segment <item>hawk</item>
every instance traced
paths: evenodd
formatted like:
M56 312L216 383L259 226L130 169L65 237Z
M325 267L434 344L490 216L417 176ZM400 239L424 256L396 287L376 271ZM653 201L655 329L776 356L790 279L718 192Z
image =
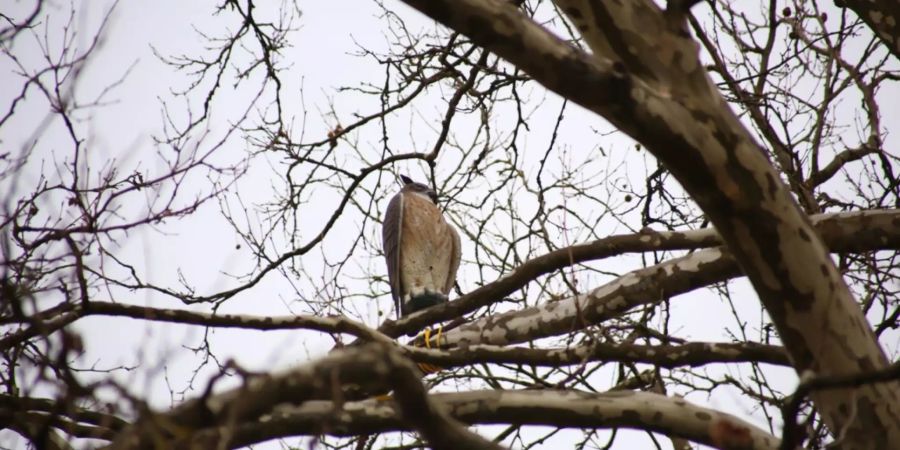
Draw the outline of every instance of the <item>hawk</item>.
M425 308L448 301L448 294L454 285L461 255L459 234L444 218L437 204L437 196L434 190L405 176L400 176L404 186L390 201L383 221L382 238L392 295L399 318Z

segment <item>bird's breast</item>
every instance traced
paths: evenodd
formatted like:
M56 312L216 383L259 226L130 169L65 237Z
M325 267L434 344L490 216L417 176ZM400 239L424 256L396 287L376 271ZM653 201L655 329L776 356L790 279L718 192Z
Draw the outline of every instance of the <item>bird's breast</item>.
M409 195L404 198L404 209L403 214L400 270L404 273L403 277L407 292L423 290L443 292L450 269L453 247L453 232L443 218L441 211L430 201L418 195Z

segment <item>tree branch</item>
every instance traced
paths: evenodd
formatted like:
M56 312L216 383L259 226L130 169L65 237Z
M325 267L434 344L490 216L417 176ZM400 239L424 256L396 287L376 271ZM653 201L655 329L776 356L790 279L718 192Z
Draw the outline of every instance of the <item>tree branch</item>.
M572 265L629 253L671 250L695 250L722 245L722 240L714 228L673 232L663 231L611 236L588 243L569 246L529 260L511 272L452 301L410 315L395 321L387 320L377 329L386 335L395 337L408 332L415 331L442 321L454 319L496 302L520 289L539 277ZM810 218L832 252L860 252L878 249L900 249L900 209L884 209L854 212L818 214Z
M835 6L851 8L875 33L880 38L887 48L896 58L900 59L900 6L896 1L890 0L835 0Z
M373 343L361 346L350 347L333 352L326 357L281 374L248 376L242 386L219 394L209 395L210 385L204 397L189 401L169 412L161 413L147 412L133 425L120 434L108 449L153 448L161 442L168 442L170 446L189 445L193 448L234 448L261 441L258 432L251 437L241 433L241 426L250 423L266 423L271 420L266 414L275 407L310 404L313 398L330 398L330 407L325 417L316 424L313 434L330 433L335 422L346 415L341 387L347 385L361 386L365 389L374 390L388 386L394 389L398 414L406 424L412 424L435 449L450 449L455 448L500 450L498 446L465 429L445 412L442 405L432 402L420 380L421 375L414 364L402 356L390 345Z
M650 0L627 2L590 2L591 16L605 18L586 26L611 28L603 31L610 48L599 46L592 50L601 57L594 58L566 43L505 2L490 0L405 0L411 6L505 58L551 90L606 118L609 122L645 146L671 172L711 220L748 277L771 318L798 372L809 370L832 374L850 374L884 367L888 362L850 291L819 238L759 146L721 96L697 56L697 46L682 24L660 20L664 13ZM854 445L891 447L900 444L900 412L887 406L900 403L900 383L866 385L852 391L832 391L814 394L815 403L830 431L846 429ZM855 420L848 411L865 408L872 420ZM617 57L612 61L602 56L611 49ZM613 45L611 36L623 40Z
M511 424L561 427L610 428L624 427L645 430L683 438L702 444L725 449L778 449L779 438L733 416L693 404L682 399L642 391L619 391L600 393L565 391L520 391L486 390L461 393L439 393L430 395L431 401L442 406L455 419L468 424ZM345 436L408 430L410 426L403 421L399 407L394 403L370 399L364 401L344 403L340 414L334 414L335 405L329 401L310 401L298 407L280 406L271 414L258 422L239 425L233 432L243 443L262 440L301 434L316 434L322 431L322 423L328 423L328 435Z
M590 361L641 363L667 368L690 366L694 367L714 363L730 363L757 362L785 366L791 365L782 347L748 342L734 343L702 342L691 342L679 345L641 345L597 342L589 345L560 348L505 347L480 344L468 346L463 349L429 349L411 346L402 347L402 351L412 360L440 366L444 368L484 363L507 364L517 364L554 367L579 364Z
M782 409L782 418L784 423L781 450L790 450L802 443L801 431L797 423L797 418L801 405L807 396L812 392L819 390L856 387L872 383L881 383L895 381L900 379L900 360L885 368L859 374L830 376L826 375L818 376L810 372L801 375L800 383L793 394L786 398L787 402Z

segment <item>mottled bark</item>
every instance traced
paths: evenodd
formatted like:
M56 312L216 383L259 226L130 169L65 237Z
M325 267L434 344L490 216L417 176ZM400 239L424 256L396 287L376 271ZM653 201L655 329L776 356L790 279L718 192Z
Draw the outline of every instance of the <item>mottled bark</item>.
M476 434L470 431L449 414L446 407L431 397L420 379L420 374L410 362L395 352L390 352L388 356L393 367L386 381L393 390L392 396L399 410L401 419L416 431L436 450L500 450L505 448Z
M675 345L656 345L610 344L597 342L586 345L558 348L506 347L480 344L468 346L464 349L439 350L416 347L403 347L405 354L415 361L438 365L445 368L482 363L517 364L555 367L580 364L590 361L642 363L667 368L704 365L714 363L742 363L755 362L786 366L790 364L784 349L778 346L753 343L692 342Z
M372 390L383 388L384 378L390 371L388 364L382 357L386 353L380 343L334 352L325 358L283 373L254 375L249 375L242 386L216 395L206 395L186 402L168 412L158 414L148 411L137 421L119 435L109 448L122 449L153 448L153 442L169 442L178 443L190 438L193 433L204 428L235 424L257 419L277 404L285 402L299 404L317 397L333 398L330 394L339 392L342 384L356 384Z
M187 53L154 52L182 88L160 95L160 120L133 124L153 134L148 151L118 148L103 110L132 70L91 70L93 50L116 38L107 24L116 16L77 6L57 11L38 0L32 13L12 13L0 35L12 95L0 100L0 129L10 130L0 153L0 355L0 444L67 449L105 441L121 447L225 449L283 436L325 447L497 448L462 424L505 424L476 430L490 439L528 449L537 445L633 447L616 427L633 427L656 445L691 448L688 439L724 448L772 448L777 440L720 414L664 397L672 392L715 405L736 391L747 415L782 437L781 449L896 446L899 363L881 369L884 360L829 259L835 260L882 344L889 347L900 316L896 287L900 281L900 211L866 211L900 206L900 159L893 150L892 87L897 87L896 4L885 2L719 2L631 0L408 0L471 37L410 18L408 8L375 1L384 38L355 42L360 62L380 70L349 71L348 85L314 95L300 79L325 46L292 47L306 18L320 15L296 1L266 5L250 0L223 0L194 22L204 44ZM465 273L458 284L468 295L372 330L386 315L387 287L378 239L397 172L417 172L440 193L440 206L465 237ZM235 335L259 351L296 354L273 330L316 352L333 339L337 350L290 371L255 365L259 358L223 343ZM691 342L693 317L707 314L690 290L702 288L732 314L708 317L713 334L732 336L729 342ZM95 340L97 321L147 329L137 353ZM180 237L161 267L138 244L147 233ZM393 337L442 322L438 349L398 344ZM207 221L195 239L189 221L208 204L218 204L224 228ZM768 315L747 299L741 274L751 277L786 346L781 347ZM798 368L800 384L788 396L773 364ZM152 412L162 381L180 401ZM611 120L584 129L584 112L573 101ZM813 221L818 237L804 217L824 211L851 211ZM211 285L203 281L219 264L226 275ZM536 426L575 429L548 438ZM633 152L619 140L625 132L641 142ZM259 317L272 307L287 308L288 316ZM446 368L421 381L426 363ZM322 74L345 63L326 56ZM566 97L563 102L536 84L535 79ZM346 24L336 14L331 33ZM106 158L121 150L136 158ZM643 231L609 236L609 229ZM496 393L449 391L493 388Z
M328 415L338 413L344 407L340 394L342 385L353 384L371 390L393 388L397 419L416 430L436 449L477 449L498 450L503 448L468 430L447 414L442 405L436 403L427 396L417 368L407 359L401 356L391 345L374 343L340 350L324 358L283 373L248 376L241 387L219 394L206 396L188 402L167 413L146 412L142 418L119 435L108 448L117 449L170 448L233 448L261 441L257 439L246 440L240 436L240 424L270 421L268 414L275 406L310 404L313 398L332 398L335 402L329 410ZM329 420L321 420L310 434L328 433ZM294 430L291 435L304 434L304 430ZM204 428L215 430L203 433Z
M685 28L685 17L676 11L666 14L650 1L610 2L559 2L583 33L595 53L594 57L572 47L504 2L488 0L406 0L412 6L513 63L549 89L597 113L644 145L672 172L714 224L750 280L771 317L798 372L811 371L818 374L851 374L882 368L888 363L861 311L806 216L802 213L761 149L718 93L697 56L697 46ZM894 405L900 404L900 382L815 393L813 401L829 427L850 448L879 448L900 447L900 413Z
M639 306L652 303L741 275L740 268L729 252L718 249L707 249L627 273L612 281L583 294L529 308L497 314L463 324L459 328L445 332L441 344L448 347L481 344L501 345L524 342L538 338L552 336L587 327L622 315ZM877 210L859 213L825 214L812 217L817 229L828 247L835 252L860 252L881 249L900 249L900 210ZM720 241L714 230L703 230L687 233L646 233L645 242L665 242L674 235L693 236L692 242L716 243Z
M440 405L455 419L468 424L504 424L508 423L565 427L608 428L622 427L649 430L723 449L777 449L780 442L778 438L736 417L696 405L681 399L648 392L626 391L591 393L546 390L536 391L500 391L493 390L459 393L439 393L430 395L433 402ZM410 429L408 424L401 420L399 408L394 402L373 400L344 403L339 412L335 412L335 403L328 401L312 401L298 407L283 405L257 422L240 425L234 429L234 438L246 443L301 433L325 433L340 436L348 436Z
M374 343L336 351L327 357L281 374L249 376L240 388L190 401L167 413L145 413L143 417L120 434L110 447L118 449L149 448L160 445L183 448L233 448L284 436L328 434L342 436L402 430L418 430L434 449L497 449L501 448L469 431L459 423L488 424L508 423L552 426L605 428L624 427L649 430L721 448L776 449L780 443L777 438L733 416L694 405L682 399L652 393L622 390L596 394L570 391L481 391L427 395L414 365L389 346ZM361 401L342 401L339 387L348 383L393 388L392 399L372 399ZM313 400L322 395L332 400Z
M49 335L83 317L99 315L126 317L135 319L208 326L262 330L306 329L334 333L347 333L367 341L389 342L388 336L395 337L405 332L469 313L511 294L537 278L570 265L630 253L671 250L695 250L721 245L723 241L713 228L699 230L646 232L612 236L591 242L565 247L525 262L512 272L453 301L395 321L386 321L377 332L360 323L341 316L328 317L301 315L263 317L157 308L99 301L80 304L64 303L36 314L36 322L27 328L0 338L0 350L6 349L37 335ZM812 220L827 246L834 252L863 252L878 249L900 249L900 210L870 210L859 212L821 214L812 216Z
M480 287L452 301L394 321L388 320L378 330L389 336L395 336L443 321L463 316L515 292L537 278L573 264L602 259L627 253L672 250L693 250L722 245L722 239L712 227L708 229L670 232L666 231L651 231L634 234L610 236L596 241L565 247L530 260L493 282ZM856 212L820 214L812 217L813 223L831 251L836 252L860 252L878 249L900 249L900 210L891 209Z
M900 4L895 0L836 0L835 4L842 7L846 7L854 11L876 34L895 57L900 58Z
M140 440L161 437L174 440L185 439L194 432L226 423L253 423L276 404L283 402L300 403L314 399L332 398L348 384L355 386L354 391L383 392L391 387L400 392L410 384L411 378L398 385L399 375L387 376L394 385L374 375L381 373L384 352L376 347L367 346L340 351L321 361L286 373L250 377L244 387L221 394L192 400L166 414L148 415L117 440L118 445L125 445L129 436ZM555 328L537 332L526 327L521 336L503 328L520 319L541 322L526 310L491 317L448 332L446 344L457 344L468 339L472 343L510 343L562 332L626 312L636 304L658 300L660 295L707 284L739 273L737 265L717 249L708 249L624 276L593 293L598 308L595 316L589 308L571 308L557 318ZM403 347L400 352L414 360L450 366L485 362L545 365L580 364L587 360L598 360L647 363L663 367L691 366L720 362L742 362L749 361L788 364L785 353L778 347L747 343L694 343L679 345L645 345L599 344L553 349L501 348L483 345L472 345L462 349L432 350ZM108 315L178 323L259 329L291 329L302 328L349 334L391 346L396 345L384 335L348 319L307 316L283 317L258 317L159 309L101 302L92 303L48 310L38 316L47 319L73 316ZM530 261L495 283L505 289L528 282L542 271L548 271L571 264L570 254L580 262L626 252L666 249L698 249L722 242L713 228L683 232L651 232L613 237L556 251ZM813 218L826 243L835 250L860 252L878 248L900 248L900 210L879 210L865 212L820 215ZM414 417L432 419L421 423L434 436L458 431L438 414L427 416L419 412ZM80 433L108 436L110 432L95 434L105 429L119 429L124 425L105 423L103 417L85 417L78 420L103 426L95 430L67 427ZM413 409L422 410L427 404L413 393L409 403ZM19 406L37 410L51 408L50 403ZM210 432L200 432L199 442L207 442ZM565 301L542 305L553 309L561 307ZM468 329L473 329L478 334L467 338ZM696 273L699 266L707 267L707 272Z
M709 249L649 267L630 272L606 284L579 295L501 314L496 314L463 324L458 328L443 333L442 346L458 346L463 348L475 344L507 345L574 331L620 316L639 306L658 302L683 293L737 276L740 272L738 266L732 257L721 249Z

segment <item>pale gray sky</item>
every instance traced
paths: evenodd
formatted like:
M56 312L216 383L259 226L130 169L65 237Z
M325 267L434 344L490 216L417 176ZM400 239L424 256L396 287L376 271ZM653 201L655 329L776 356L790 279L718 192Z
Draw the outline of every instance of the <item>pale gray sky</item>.
M198 55L205 44L195 29L216 35L225 25L234 26L233 16L212 17L210 2L123 0L116 8L99 50L91 60L77 87L78 98L90 99L121 78L122 82L102 98L107 104L89 111L90 120L78 125L88 140L89 161L99 166L113 159L124 169L160 169L152 138L161 133L161 101L167 101L176 115L185 109L170 93L186 86L185 76L160 62L151 49L162 55ZM352 121L351 114L373 112L378 106L372 98L337 94L334 88L381 80L381 69L373 60L351 55L360 41L370 48L387 49L384 23L374 2L301 2L302 17L283 65L291 66L282 78L287 116L294 116L295 131L305 127L306 141L322 138L335 121L327 112L331 101L343 123ZM136 396L146 397L155 408L167 408L173 403L168 392L185 390L200 358L184 347L197 345L204 339L204 329L110 318L87 318L75 325L85 338L87 352L79 361L84 367L138 366L135 370L116 374ZM120 237L121 255L157 284L177 286L179 272L205 294L237 285L226 273L241 274L253 268L246 249L235 249L240 242L222 218L215 203L210 203L187 220L162 223L155 230ZM262 371L287 368L330 350L331 340L310 332L265 332L216 330L207 339L220 360L232 359L249 370ZM38 126L47 113L47 104L32 91L11 123L0 131L0 146L7 150L20 148L37 134L41 135L32 162L18 185L34 184L41 165L69 155L71 146L58 119L45 130ZM671 313L682 337L713 341L729 340L723 326L732 323L730 309L711 294L697 291L674 303ZM294 298L291 281L308 289L316 280L290 280L272 272L260 285L228 301L221 311L262 316L304 313ZM607 132L612 129L603 121L572 106L561 141L574 159L596 152L594 145L625 150L632 142L618 133L600 138L591 128ZM405 111L391 118L394 148L424 149L434 143L436 122L431 121L444 105L417 103L418 111ZM197 145L210 147L243 112L255 86L251 83L235 92L227 83L209 122L210 135ZM240 194L249 203L266 201L273 195L272 167L259 160L239 183ZM744 403L737 392L721 388L714 396L690 395L692 401L738 415L766 428L764 420ZM110 2L88 0L75 2L79 46L87 46ZM61 0L50 7L36 37L42 38L45 27L51 48L58 50L70 4ZM534 124L551 123L559 109L559 99L548 93L546 102L534 114L528 141L540 149L550 132ZM762 313L759 302L745 280L732 282L742 315L751 322ZM179 302L158 294L113 292L116 301L161 307L184 308ZM364 304L351 313L371 326L378 326L378 308L390 314L390 299L386 296L376 304ZM24 35L15 42L27 68L40 65L37 38ZM340 254L343 235L357 233L358 220L340 220L337 231L322 247ZM237 136L227 141L218 161L243 159L249 146ZM432 25L400 2L389 2L386 6L397 9L411 28ZM0 86L17 86L21 80L8 59L0 59ZM317 234L327 216L312 213L304 218L304 239ZM378 155L378 130L365 129L354 137ZM771 369L780 387L788 391L796 380L790 369ZM578 431L566 431L545 442L545 449L572 442ZM629 171L639 179L646 152L629 156ZM900 117L898 102L884 102L884 119L893 123ZM598 218L598 225L607 234L626 231L611 218ZM320 252L313 252L302 260L311 273L321 272ZM192 385L201 391L215 370L214 363L201 371ZM19 448L23 443L8 431L0 431L0 446ZM615 270L638 268L639 258L624 258L611 263ZM474 275L464 266L459 280L464 291L473 288ZM644 448L651 444L644 433L630 432L628 442ZM440 172L455 169L452 152L441 160ZM30 8L28 1L12 3L13 17ZM350 291L364 287L363 281L347 279L343 284ZM358 261L362 268L380 268L380 259ZM7 105L14 90L0 89L0 104ZM326 212L333 198L324 196L315 199ZM422 174L422 167L400 164L407 173ZM202 191L205 180L197 179L188 187ZM713 366L709 372L738 370L723 366ZM579 281L593 287L604 280L588 279ZM614 378L608 371L597 374L608 383ZM464 259L475 257L464 242ZM535 85L532 97L543 96ZM552 162L548 170L557 170L559 162Z

